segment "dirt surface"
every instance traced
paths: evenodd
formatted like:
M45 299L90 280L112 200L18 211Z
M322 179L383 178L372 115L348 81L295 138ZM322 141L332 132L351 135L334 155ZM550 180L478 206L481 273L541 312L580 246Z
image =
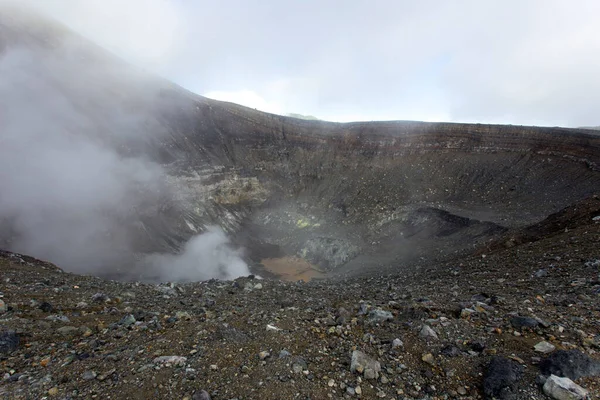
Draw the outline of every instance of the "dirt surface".
M439 264L426 264L391 275L330 281L314 280L308 283L241 278L232 282L220 281L159 285L117 282L65 273L50 264L7 252L0 253L1 296L6 308L0 316L3 339L13 330L19 339L14 349L6 339L0 347L0 394L7 399L54 398L199 398L203 389L214 399L312 399L365 398L410 399L483 398L483 382L489 361L500 355L513 360L524 371L513 392L517 399L545 398L536 381L540 372L537 364L548 355L534 351L534 345L545 340L559 349L577 349L595 358L600 345L600 277L600 200L592 199L576 226L539 236L536 240ZM380 363L381 371L351 372L352 351L359 350ZM600 378L590 377L575 380L595 396L600 395ZM515 316L532 317L536 326L528 328L515 325ZM424 325L430 326L438 338L423 338ZM163 365L162 356L185 357ZM579 215L575 206L564 215Z

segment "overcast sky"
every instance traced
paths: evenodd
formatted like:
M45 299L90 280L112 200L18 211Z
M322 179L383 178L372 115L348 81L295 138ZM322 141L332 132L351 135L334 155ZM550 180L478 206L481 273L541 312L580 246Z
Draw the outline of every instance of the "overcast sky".
M437 0L294 0L26 0L39 10L49 14L85 36L129 61L159 74L196 93L280 114L301 113L337 121L397 119L575 126L600 125L600 0L532 0Z

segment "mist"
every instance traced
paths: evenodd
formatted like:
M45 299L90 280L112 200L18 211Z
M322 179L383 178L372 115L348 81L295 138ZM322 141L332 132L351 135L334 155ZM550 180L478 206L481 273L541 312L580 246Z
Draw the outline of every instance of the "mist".
M220 228L212 227L206 233L189 237L189 241L169 248L146 248L141 251L136 239L144 230L144 217L165 213L165 204L176 211L187 200L175 191L163 166L143 152L147 143L164 138L168 133L155 114L159 89L140 84L149 78L124 64L106 62L98 49L91 52L81 50L90 44L79 38L53 43L49 52L46 43L31 42L2 46L0 36L0 247L51 261L67 271L128 279L140 279L193 281L213 278L228 279L250 274L238 251L229 246L228 238ZM133 82L146 89L132 100L124 97Z

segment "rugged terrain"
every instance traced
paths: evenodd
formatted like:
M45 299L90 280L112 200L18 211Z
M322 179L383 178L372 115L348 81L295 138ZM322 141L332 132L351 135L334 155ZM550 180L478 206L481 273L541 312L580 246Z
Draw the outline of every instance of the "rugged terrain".
M573 349L594 357L600 345L598 320L600 307L600 199L592 198L551 217L534 236L512 243L531 230L509 232L500 248L441 264L427 263L392 275L338 280L314 280L308 283L240 278L235 280L177 284L124 283L65 273L53 265L14 253L2 252L0 263L4 309L0 317L1 394L6 398L188 398L201 399L202 389L214 399L439 398L481 398L494 387L494 376L508 391L495 393L498 398L544 398L539 382L546 355L533 349L542 340L551 344L549 355ZM510 379L498 372L483 385L490 360L506 357L520 373ZM380 363L380 371L351 372L352 351L359 350ZM595 396L600 395L600 377L581 377L566 369L566 373ZM595 375L600 372L596 365L577 359L572 369Z
M600 279L600 136L594 130L470 124L428 123L404 121L343 124L283 117L205 98L132 67L61 26L17 8L0 6L0 156L0 256L0 395L9 398L329 399L346 398L543 398L562 375L578 383L595 396L600 395L599 333ZM151 268L146 256L181 253L189 240L214 225L223 229L256 275L229 280L161 282L165 271ZM107 157L110 163L88 166L89 155ZM94 150L76 158L69 149ZM106 175L117 181L107 186ZM27 196L11 196L21 189Z

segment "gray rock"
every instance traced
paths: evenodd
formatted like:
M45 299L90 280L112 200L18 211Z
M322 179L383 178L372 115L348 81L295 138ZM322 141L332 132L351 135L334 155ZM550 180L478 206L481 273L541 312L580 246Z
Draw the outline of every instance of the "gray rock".
M543 390L546 395L557 400L582 400L588 398L588 391L575 383L568 378L559 377L552 375L544 382Z
M584 266L590 268L600 268L600 259L595 259L597 260L591 260L585 263Z
M211 398L209 394L204 390L202 390L194 393L192 397L192 400L211 400Z
M133 325L136 321L135 317L131 314L129 314L125 316L119 321L119 324L125 327L127 327Z
M545 359L541 361L539 367L542 374L547 376L551 375L555 375L559 377L567 377L573 380L583 377L596 376L600 375L600 363L578 350L558 350Z
M361 351L356 350L352 352L351 365L351 372L356 372L360 374L363 374L366 379L377 379L381 370L380 363L371 358Z
M279 359L285 358L291 356L291 353L284 349L285 350L281 350L279 354Z
M540 324L539 323L536 319L528 317L520 316L514 316L510 318L510 322L512 326L516 329L528 328L531 329L536 327Z
M79 329L78 327L70 326L66 326L58 329L57 328L57 332L63 336L74 336L79 333Z
M295 357L292 363L292 369L294 373L300 373L308 368L306 362L303 358L299 357Z
M457 347L450 344L442 348L441 353L443 355L447 357L457 357L462 355L462 351L458 348Z
M82 375L82 379L86 380L87 381L95 379L97 375L97 373L93 371L85 371Z
M92 296L92 301L101 303L104 302L108 302L110 299L106 294L102 293L97 293Z
M436 332L429 326L424 324L419 333L419 337L426 339L438 340L438 336Z
M5 313L7 310L8 309L6 304L1 298L0 301L0 313Z
M388 311L386 311L379 309L374 309L376 310L371 310L368 315L369 322L373 323L377 323L384 322L389 320L393 320L394 317L392 313Z
M536 272L535 272L533 276L537 278L541 278L546 276L548 275L548 271L544 269L541 269Z
M191 320L191 318L192 318L190 313L186 311L177 311L175 314L175 318L179 320Z
M392 341L392 348L394 348L394 349L399 347L403 347L403 343L401 339L397 338Z
M17 349L19 345L20 339L19 335L14 331L0 331L0 354L8 354Z
M69 323L70 321L70 320L67 316L63 315L50 315L45 318L45 319L51 321L58 322Z
M544 341L537 343L534 347L534 348L536 352L545 353L549 353L555 350L555 346L550 343L546 341Z
M483 387L485 398L492 399L508 400L516 398L516 386L523 374L523 367L516 362L503 357L494 357L489 364L484 375Z
M187 360L187 358L186 357L178 356L159 356L161 357L157 357L152 361L156 364L159 364L169 366L184 366Z

